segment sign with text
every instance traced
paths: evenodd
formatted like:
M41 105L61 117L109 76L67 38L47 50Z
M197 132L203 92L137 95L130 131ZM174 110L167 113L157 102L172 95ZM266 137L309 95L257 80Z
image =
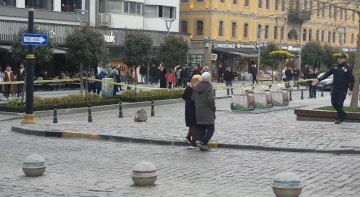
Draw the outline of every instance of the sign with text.
M45 34L34 34L24 33L22 36L22 45L27 46L47 46L48 42L48 36Z

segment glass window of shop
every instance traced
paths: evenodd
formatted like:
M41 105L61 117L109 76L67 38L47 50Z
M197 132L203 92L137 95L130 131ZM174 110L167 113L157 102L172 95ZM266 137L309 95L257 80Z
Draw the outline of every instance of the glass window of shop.
M45 0L32 0L33 4L32 3L33 7L33 8L38 9L53 10L53 1ZM29 0L25 0L25 7L28 8L29 6Z
M188 56L188 68L192 70L197 66L203 66L204 64L204 58L203 54L191 54L189 55Z
M124 3L123 5L124 9L124 13L134 15L142 15L142 8L143 4L142 3L132 2L122 2Z
M82 9L82 0L61 0L61 11L64 12L72 12L76 9Z
M16 4L16 1L14 0L0 0L0 6L14 6L15 8Z

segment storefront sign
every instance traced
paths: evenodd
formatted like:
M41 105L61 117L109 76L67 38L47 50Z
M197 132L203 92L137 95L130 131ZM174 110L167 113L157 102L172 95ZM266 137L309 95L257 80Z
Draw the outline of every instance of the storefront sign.
M114 37L113 32L111 32L107 35L104 35L105 42L110 43L115 43L115 35Z
M238 49L242 48L253 49L257 49L258 47L258 45L260 45L260 47L264 47L268 45L269 44L260 43L260 44L240 44L242 43L234 44L228 44L218 43L214 43L214 48L229 48L231 49L240 48Z
M281 46L281 49L291 51L300 51L300 47L288 46Z
M343 51L346 52L356 52L357 51L356 48L343 48Z

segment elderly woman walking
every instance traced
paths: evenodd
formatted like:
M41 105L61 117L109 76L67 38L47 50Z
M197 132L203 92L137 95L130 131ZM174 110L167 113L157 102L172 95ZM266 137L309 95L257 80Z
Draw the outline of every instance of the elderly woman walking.
M196 86L201 80L202 79L200 75L194 75L191 80L190 86L187 86L182 96L185 101L185 118L186 126L190 128L187 135L184 139L184 141L188 143L190 146L190 148L195 148L196 146L196 141L200 141L200 131L198 130L196 117L195 108L195 104L193 100L191 99L194 89Z

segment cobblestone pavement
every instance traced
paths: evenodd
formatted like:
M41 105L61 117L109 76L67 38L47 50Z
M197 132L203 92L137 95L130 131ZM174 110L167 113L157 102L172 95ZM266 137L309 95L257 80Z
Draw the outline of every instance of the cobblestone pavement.
M245 151L225 149L216 149L206 153L195 150L189 150L184 147L172 147L137 144L69 139L58 139L24 135L10 132L4 122L0 131L0 193L1 197L105 197L185 197L189 196L202 197L274 197L271 187L272 181L276 174L282 171L291 171L299 175L305 186L301 197L360 197L360 156L301 153ZM131 174L132 166L141 161L148 161L156 165L159 175L155 187L136 187L132 186ZM34 153L42 155L46 159L48 166L45 176L34 178L28 178L24 176L21 167L21 163L26 156Z
M221 143L248 145L253 145L269 147L294 148L321 149L322 150L337 149L360 135L358 124L352 123L346 123L339 125L329 122L307 122L297 121L295 116L293 110L289 110L259 114L236 114L229 112L230 106L230 99L223 99L215 101L219 110L216 114L216 130L212 140ZM187 129L184 125L184 104L172 104L174 105L156 106L155 111L156 117L150 117L146 123L134 123L133 117L137 109L126 109L124 112L125 118L121 119L117 118L118 111L112 111L93 113L93 123L87 123L87 114L81 114L61 116L58 117L60 124L53 125L50 119L46 120L44 119L40 120L38 125L26 126L27 128L44 129L48 131L72 131L110 135L116 136L179 141L187 134ZM292 101L291 106L302 104L314 107L326 105L330 105L329 93L325 93L325 97L321 97L312 100L308 99ZM300 93L293 93L298 97ZM150 109L146 109L150 115ZM346 100L349 102L350 98Z

